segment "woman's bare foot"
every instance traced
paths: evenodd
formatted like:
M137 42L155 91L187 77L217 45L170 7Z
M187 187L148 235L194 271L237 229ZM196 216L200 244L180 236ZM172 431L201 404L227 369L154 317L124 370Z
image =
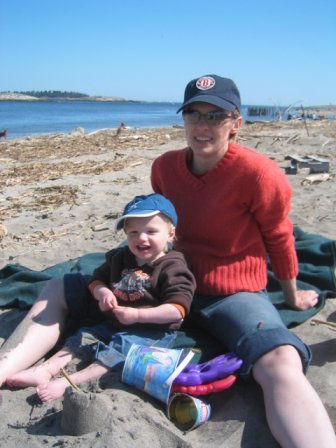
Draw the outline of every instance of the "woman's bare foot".
M48 371L44 365L39 365L41 366L36 366L19 372L11 376L6 379L6 384L13 387L22 387L37 386L44 383L49 382L53 375Z
M68 381L64 378L60 378L40 385L35 389L38 395L42 402L47 402L55 400L62 397L64 394L65 390L69 385Z

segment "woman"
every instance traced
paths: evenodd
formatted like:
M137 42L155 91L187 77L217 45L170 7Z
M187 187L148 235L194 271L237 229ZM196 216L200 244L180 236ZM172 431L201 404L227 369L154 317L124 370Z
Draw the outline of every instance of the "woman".
M267 278L267 255L283 290L284 298L288 305L301 311L315 306L319 298L314 291L297 291L295 279L298 271L293 235L293 227L289 217L291 189L284 174L270 159L236 143L235 138L242 123L240 93L232 80L214 75L208 75L190 81L185 90L184 103L178 112L182 110L188 146L184 149L167 152L154 161L152 168L152 185L155 192L163 194L173 202L180 217L177 229L176 248L189 257L197 283L197 293L193 301L191 314L194 323L208 331L245 361L241 372L244 378L253 377L263 390L267 419L272 433L282 447L336 447L336 438L329 418L318 396L304 375L310 360L310 352L306 345L285 327L265 291Z

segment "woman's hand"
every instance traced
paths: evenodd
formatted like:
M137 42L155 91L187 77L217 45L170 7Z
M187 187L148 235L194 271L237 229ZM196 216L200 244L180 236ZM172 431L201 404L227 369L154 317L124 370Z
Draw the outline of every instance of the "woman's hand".
M312 290L300 290L296 291L295 305L293 308L300 310L306 310L312 308L317 305L318 301L318 295L316 291Z
M290 280L284 280L280 281L284 296L284 299L287 304L294 309L301 310L307 310L317 305L318 301L318 293L313 290L296 290L296 279L292 279Z

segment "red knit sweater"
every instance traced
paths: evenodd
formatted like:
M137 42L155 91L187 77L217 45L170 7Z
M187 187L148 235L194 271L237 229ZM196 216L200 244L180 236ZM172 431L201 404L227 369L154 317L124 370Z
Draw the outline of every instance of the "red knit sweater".
M273 270L278 279L287 280L296 277L298 269L293 234L293 226L288 216L290 208L291 188L284 174L276 164L268 158L236 143L231 143L226 154L211 171L200 177L195 176L189 171L187 161L191 154L190 148L167 152L153 162L151 179L154 191L163 194L172 201L176 208L179 219L177 229L176 249L181 251L190 259L197 282L197 293L210 295L230 294L240 291L255 291L265 288L267 280L267 253L270 259Z

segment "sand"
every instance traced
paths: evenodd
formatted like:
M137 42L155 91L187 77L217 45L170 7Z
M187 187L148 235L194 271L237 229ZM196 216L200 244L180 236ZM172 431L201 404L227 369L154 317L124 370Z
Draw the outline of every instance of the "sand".
M115 130L108 129L87 134L81 130L68 134L0 141L0 267L10 263L16 263L38 270L90 252L104 252L123 240L123 234L114 232L115 220L120 214L125 203L135 195L150 193L149 171L152 161L165 151L185 146L184 131L178 128L125 130L117 137ZM92 447L136 447L150 445L156 447L260 447L272 448L278 446L270 434L265 419L261 391L256 385L246 384L239 380L229 390L206 397L206 401L212 405L212 419L194 431L183 433L167 418L165 404L120 383L120 374L111 374L101 380L81 386L87 400L101 399L109 418L87 427L91 431L82 435L68 435L64 429L63 400L42 404L37 399L34 388L20 390L2 389L0 433L3 445L9 447L75 446ZM297 174L287 175L294 189L292 216L293 222L305 231L335 239L336 205L336 122L323 120L305 123L301 121L245 124L240 134L241 143L272 158L282 167L290 166L286 156L316 156L329 159L330 173L317 179L310 177L307 168L301 168ZM307 322L293 330L313 349L313 361L307 376L318 391L336 428L336 390L334 384L336 372L336 343L334 331L324 325L314 326ZM24 315L22 310L0 310L0 343L6 338ZM317 318L336 322L336 305L331 298ZM75 363L68 370L77 368Z

